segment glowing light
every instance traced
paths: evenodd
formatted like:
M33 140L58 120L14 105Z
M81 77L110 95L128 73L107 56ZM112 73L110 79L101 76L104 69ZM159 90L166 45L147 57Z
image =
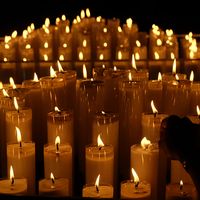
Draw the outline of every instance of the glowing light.
M89 8L86 8L86 16L89 18L91 15Z
M64 55L62 53L59 57L60 62L61 61L64 61Z
M83 60L83 52L81 50L79 53L79 60Z
M33 82L34 80L34 82L38 82L39 80L36 72L34 72Z
M151 100L151 107L154 114L157 114L158 112L158 111L155 106L153 100Z
M176 57L173 62L172 70L172 74L176 74Z
M68 25L65 27L65 31L67 34L70 33L70 27Z
M16 86L13 78L11 76L9 79L10 84L14 90L15 88L16 90Z
M160 56L159 56L158 52L155 51L154 54L155 60L159 60Z
M135 57L133 53L132 55L132 62L131 60L132 68L135 68L133 69L137 70L135 59Z
M85 64L83 64L83 78L86 79L87 79L87 69Z
M52 66L50 66L50 77L53 78L57 77L56 73Z
M118 54L117 58L118 56L118 60L122 60L122 53L119 49Z
M160 71L158 74L158 81L162 81L162 76Z
M13 39L17 37L17 31L16 30L12 32L11 36Z
M189 79L192 83L194 80L194 74L193 69L190 74L190 77Z
M98 147L103 147L104 145L104 144L101 138L100 133L97 138L97 141Z
M81 15L81 19L85 18L85 11L83 10L81 10L80 17Z
M26 44L25 49L31 49L31 45L30 44Z
M149 140L145 137L141 140L141 146L143 149L147 149L149 146L150 144L151 146L151 141Z
M137 47L141 47L141 44L139 40L136 40L136 45Z
M129 17L126 21L127 27L130 29L132 26L133 20L130 18Z
M58 71L61 72L63 72L64 71L61 64L59 60L57 60Z

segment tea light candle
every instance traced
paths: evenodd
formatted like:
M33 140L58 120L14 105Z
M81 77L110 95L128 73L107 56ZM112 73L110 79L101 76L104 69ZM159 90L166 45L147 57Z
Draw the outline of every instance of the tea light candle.
M129 180L123 181L121 182L120 193L120 198L123 199L133 199L150 200L151 198L151 186L148 182L144 181L140 181L138 176L134 169L132 168L131 170L133 175L134 180Z
M22 134L23 140L27 142L32 140L32 110L29 108L25 108L19 109L19 108L16 97L14 97L14 105L16 110L7 111L6 114L6 134L7 142L16 142L16 137L14 133L15 133L15 128L17 125L20 129Z
M0 181L0 194L7 195L26 195L27 193L27 180L22 178L20 180L19 178L17 179L14 178L14 173L13 168L14 167L10 166L10 177L9 179L1 180Z
M97 173L98 174L101 174L101 179L103 183L109 184L113 185L114 177L114 150L112 145L104 145L99 134L98 139L98 145L91 145L87 146L85 150L86 168L85 175L86 173L86 183L89 184L95 182Z
M84 185L82 192L82 197L91 198L113 198L113 186L111 185L99 184L100 177L100 173L97 177L97 178L94 185L90 184L88 184Z
M17 130L17 137L18 143L14 143L10 144L7 145L7 166L8 166L12 165L15 170L15 177L18 178L26 178L28 183L27 192L30 196L31 195L35 194L35 187L36 189L35 180L35 143L31 142L22 142L21 134L19 129L15 129ZM10 169L8 169L8 174Z
M50 178L43 179L39 181L39 195L42 196L52 196L56 197L63 196L69 196L69 183L68 179L64 178L54 178L53 173L51 173L50 176Z
M55 140L55 144L48 144L44 146L44 173L46 178L48 178L50 173L53 172L54 176L58 178L67 178L69 181L69 186L70 196L72 193L72 149L71 145L64 143L60 143L60 138L58 135Z

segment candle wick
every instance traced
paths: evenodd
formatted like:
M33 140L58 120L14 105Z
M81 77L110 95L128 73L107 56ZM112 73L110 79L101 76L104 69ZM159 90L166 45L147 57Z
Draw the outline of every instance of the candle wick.
M99 189L97 185L95 185L96 189L96 192L99 193Z
M100 146L99 149L100 151L102 148L102 146Z
M54 178L51 178L52 183L54 186L55 182Z
M14 184L14 177L12 177L11 180L11 186L15 185Z
M19 113L19 109L17 109L18 115Z
M21 149L22 147L22 142L20 140L19 145Z
M139 184L139 180L138 182L135 182L135 189L138 189Z
M157 112L154 112L154 118L156 118L157 114Z
M59 143L56 143L56 153L59 153Z

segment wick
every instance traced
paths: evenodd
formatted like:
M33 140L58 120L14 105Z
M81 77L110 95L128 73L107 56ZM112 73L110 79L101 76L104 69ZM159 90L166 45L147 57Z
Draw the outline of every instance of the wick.
M60 155L59 154L59 143L56 143L56 154Z
M99 189L97 185L95 185L96 189L96 192L99 193Z
M135 182L135 189L138 189L139 184L139 180L138 182Z
M17 111L19 115L19 108Z
M55 184L55 181L52 177L51 180L53 185ZM55 186L53 186L53 187L54 187Z
M11 186L15 185L14 184L14 177L12 177L11 180Z
M157 112L154 113L154 118L156 118L157 114Z
M20 140L19 145L21 149L22 147L22 142Z
M181 183L180 188L181 193L183 189L183 185Z
M100 146L99 149L100 151L102 148L102 146Z

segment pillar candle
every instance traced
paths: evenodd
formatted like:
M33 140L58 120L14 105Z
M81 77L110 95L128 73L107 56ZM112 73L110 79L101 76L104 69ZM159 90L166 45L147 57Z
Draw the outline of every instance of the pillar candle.
M55 142L55 144L48 144L44 146L44 170L45 178L49 178L49 174L52 172L56 178L67 178L69 181L69 192L71 196L72 194L72 180L73 182L72 175L72 146L66 143L62 143L62 141L61 140L61 144Z
M130 164L131 168L134 168L137 172L137 173L141 180L145 180L149 182L151 184L152 198L154 200L158 199L159 193L164 192L158 190L159 184L159 182L163 182L166 180L160 180L162 179L158 176L159 172L159 151L158 146L155 142L154 144L149 143L150 141L145 142L144 138L141 142L141 146L140 144L132 145L130 151L131 151ZM163 166L162 170L164 174L166 170L166 168L167 167Z
M59 46L58 49L58 57L60 61L62 55L64 61L71 61L72 59L72 47L71 46L67 46L67 44L63 44L63 46Z
M52 178L46 178L39 181L39 196L52 196L56 197L65 196L69 196L69 183L68 179L64 178L53 178L53 181Z
M190 107L189 114L191 115L195 115L197 114L196 110L196 106L199 105L200 105L200 83L198 82L193 82L191 85L191 94L190 92L191 96L190 103Z
M99 146L97 145L88 145L85 150L85 154L86 164L85 168L86 180L86 184L89 184L95 182L97 174L101 174L101 182L106 184L110 184L113 185L114 177L114 150L112 145Z
M32 142L21 142L20 144L16 143L8 144L7 147L7 166L8 166L12 165L15 170L15 177L18 178L26 178L27 180L28 185L27 190L28 194L31 195L35 194L35 187L36 189L35 180L35 144ZM9 171L11 169L8 169L8 173Z

